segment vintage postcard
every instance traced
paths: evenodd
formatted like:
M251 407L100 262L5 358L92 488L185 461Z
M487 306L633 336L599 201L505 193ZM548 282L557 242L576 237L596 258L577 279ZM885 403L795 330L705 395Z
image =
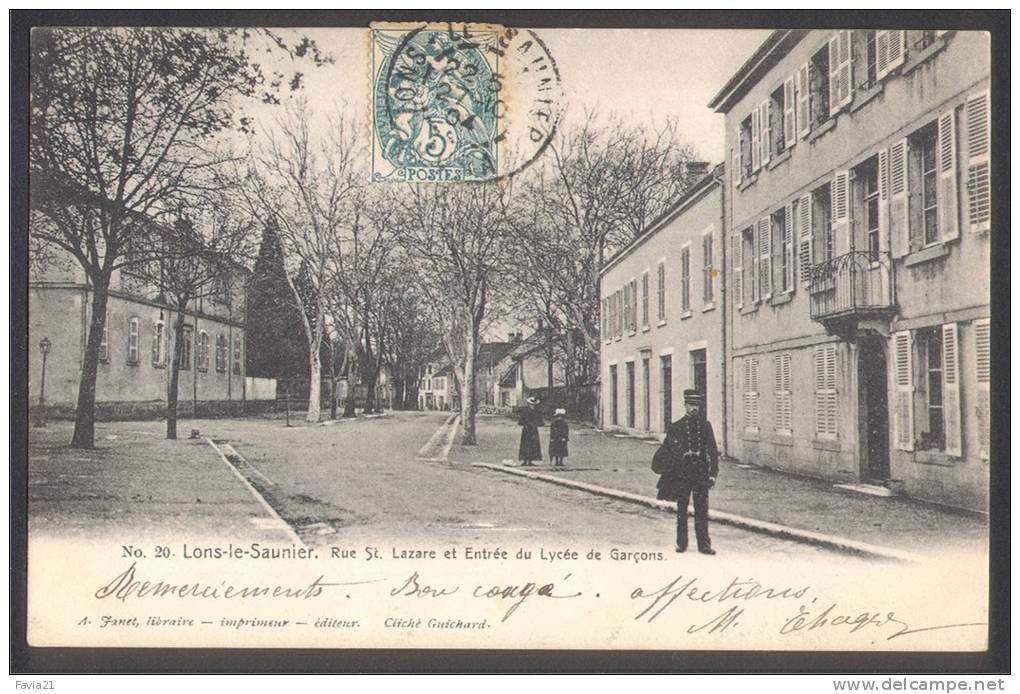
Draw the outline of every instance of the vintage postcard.
M28 253L28 643L38 647L321 648L982 652L989 646L989 468L1005 455L992 436L990 255L994 230L990 35L970 30L577 28L421 21L368 23L359 27L38 26L31 32Z

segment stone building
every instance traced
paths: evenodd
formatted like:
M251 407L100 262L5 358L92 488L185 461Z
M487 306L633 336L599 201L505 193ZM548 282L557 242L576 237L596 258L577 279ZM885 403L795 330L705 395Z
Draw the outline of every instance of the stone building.
M158 289L124 269L114 271L110 289L96 385L96 411L99 418L130 418L163 415L167 398L168 358L176 314L163 302ZM209 295L195 300L187 311L183 347L184 358L179 379L179 410L183 415L242 411L246 399L245 346L245 306L247 269L229 263L224 275ZM31 269L28 291L29 337L29 404L33 407L39 403L43 359L37 345L46 337L51 347L46 360L45 403L53 415L73 417L91 316L92 292L81 268L70 258L56 253L44 266Z
M727 166L727 307L729 443L735 457L796 472L852 483L904 489L910 495L960 507L986 509L989 465L989 410L990 220L990 49L988 36L978 32L854 31L774 31L708 105L725 116Z
M694 388L705 394L708 417L713 424L720 448L725 451L727 408L724 386L726 375L722 280L718 269L723 264L723 165L719 165L696 183L637 238L608 261L602 269L600 287L602 327L602 424L605 429L662 437L668 424L683 416L683 389Z

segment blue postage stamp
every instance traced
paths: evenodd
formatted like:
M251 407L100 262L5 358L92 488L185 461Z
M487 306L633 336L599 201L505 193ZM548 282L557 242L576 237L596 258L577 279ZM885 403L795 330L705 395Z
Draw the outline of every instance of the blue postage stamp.
M501 97L499 31L476 26L468 33L452 28L422 26L417 28L371 29L372 55L372 120L373 150L371 179L377 182L450 182L493 179L499 174L500 119L507 108Z

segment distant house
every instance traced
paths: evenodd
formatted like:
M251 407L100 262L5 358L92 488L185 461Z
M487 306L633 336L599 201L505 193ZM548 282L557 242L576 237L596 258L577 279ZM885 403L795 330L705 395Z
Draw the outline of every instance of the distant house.
M99 417L132 417L163 413L167 397L168 362L176 317L155 286L124 268L114 271L110 287L96 383L96 407ZM224 274L209 295L192 301L186 312L178 395L182 413L196 409L229 411L246 401L245 332L247 269L232 263L224 263ZM51 345L46 364L45 398L48 408L60 415L71 416L75 410L91 315L93 292L80 266L67 255L54 249L51 263L33 269L29 279L29 403L37 404L42 377L42 358L37 347L44 337Z
M498 380L492 384L491 397L497 407L510 409L520 406L530 390L549 387L548 328L540 328L526 338L520 338L513 342L497 363ZM562 354L562 336L553 336L553 377L552 388L566 385L566 370L562 360L556 357Z
M426 365L419 390L419 405L420 409L451 410L460 408L460 391L455 371L443 349L435 351ZM500 368L503 356L515 346L512 342L485 342L480 345L475 364L475 384L476 406L496 405L496 385L502 372Z

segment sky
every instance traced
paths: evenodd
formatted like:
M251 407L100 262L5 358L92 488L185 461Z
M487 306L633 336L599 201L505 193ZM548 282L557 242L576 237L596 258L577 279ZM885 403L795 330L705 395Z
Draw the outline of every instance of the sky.
M707 107L709 101L768 35L770 31L750 30L614 29L542 29L537 31L559 68L566 104L563 123L579 122L586 110L596 109L605 116L612 112L640 123L661 125L668 116L677 118L685 138L700 156L715 164L723 158L723 118ZM319 109L324 104L344 104L369 116L370 58L369 34L367 28L316 29L296 30L312 38L337 60L334 64L318 68L304 67L305 87L301 92Z

